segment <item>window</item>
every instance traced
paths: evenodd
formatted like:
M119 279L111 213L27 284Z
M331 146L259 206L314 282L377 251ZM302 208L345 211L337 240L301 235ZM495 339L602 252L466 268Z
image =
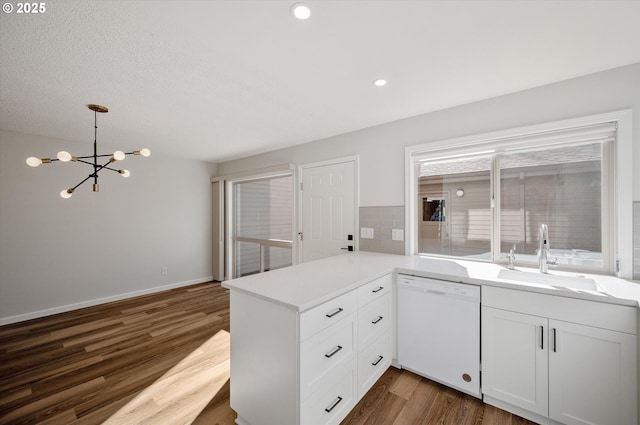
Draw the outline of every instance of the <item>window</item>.
M560 264L586 266L600 268L604 265L602 251L602 179L603 143L591 143L575 146L569 146L497 155L500 172L499 188L500 192L500 251L503 258L513 246L520 258L535 261L538 247L538 230L543 223L548 225L549 231L550 259Z
M436 255L499 262L505 262L510 249L515 248L517 263L521 265L536 266L539 246L538 232L543 222L549 229L550 261L557 261L560 269L618 273L622 257L625 270L629 270L631 252L628 235L624 231L625 223L630 223L628 207L631 188L627 181L632 175L629 154L631 142L628 111L610 114L439 142L407 148L408 169L412 170L407 187L407 220L411 237L407 243L408 253ZM624 270L619 276L630 275Z
M491 214L490 195L491 183L490 179L491 157L486 155L467 158L457 158L426 160L419 162L419 172L418 183L422 212L422 220L419 225L418 232L419 253L482 258L491 259Z

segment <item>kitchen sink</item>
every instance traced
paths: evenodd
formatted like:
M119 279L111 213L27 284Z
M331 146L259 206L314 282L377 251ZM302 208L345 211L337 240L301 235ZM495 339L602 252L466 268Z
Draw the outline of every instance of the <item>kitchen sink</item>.
M560 275L549 273L526 272L518 270L510 270L504 269L499 272L498 277L500 279L552 286L558 288L564 288L572 290L583 290L603 292L594 279L578 276L572 276Z

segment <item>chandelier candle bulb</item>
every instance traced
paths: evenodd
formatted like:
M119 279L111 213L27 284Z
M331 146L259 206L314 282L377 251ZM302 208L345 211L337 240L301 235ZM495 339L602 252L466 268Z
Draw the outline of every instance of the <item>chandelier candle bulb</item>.
M140 150L134 150L133 153L135 155L141 155L145 157L151 156L150 155L151 153L149 149L145 148L144 148Z
M119 172L124 178L125 176L125 178L130 176L130 172L127 170L119 170Z
M32 157L28 157L26 160L27 165L28 165L32 167L36 167L43 163L43 162L40 158Z
M64 190L60 192L60 196L65 199L67 199L71 197L73 192L73 189L69 188L71 189Z
M113 155L114 159L119 161L120 160L124 160L125 158L125 153L122 151L115 151Z
M65 151L59 151L57 155L58 160L62 161L63 162L67 162L71 161L73 157L69 152Z

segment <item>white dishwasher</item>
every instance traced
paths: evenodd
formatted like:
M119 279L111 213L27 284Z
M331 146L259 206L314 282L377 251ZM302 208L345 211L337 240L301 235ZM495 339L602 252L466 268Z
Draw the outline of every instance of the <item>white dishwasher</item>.
M397 311L398 327L398 363L404 368L431 379L481 399L480 386L480 286L471 285L400 274L397 283L398 307Z

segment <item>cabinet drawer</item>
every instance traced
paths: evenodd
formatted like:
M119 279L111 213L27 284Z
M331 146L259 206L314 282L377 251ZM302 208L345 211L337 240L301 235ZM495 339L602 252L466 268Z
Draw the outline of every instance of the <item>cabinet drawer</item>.
M390 311L391 294L388 293L358 310L358 347L362 348L366 347L384 332L389 329L391 320Z
M391 363L391 354L390 335L387 331L373 343L358 355L358 398L362 398L365 394L387 369Z
M357 293L355 290L334 299L333 299L300 314L300 340L303 341L320 331L336 323L345 317L356 311L357 307Z
M362 286L357 289L358 295L358 307L361 307L385 294L389 293L391 289L392 279L391 273L380 278L374 280Z
M322 389L315 393L301 404L300 420L300 424L305 425L338 425L355 405L355 378L356 370L354 366L350 368L342 369L335 379L329 381L324 385Z
M351 314L336 324L325 329L302 343L300 349L300 384L301 400L305 400L309 395L317 391L320 385L348 363L354 363L355 314Z

